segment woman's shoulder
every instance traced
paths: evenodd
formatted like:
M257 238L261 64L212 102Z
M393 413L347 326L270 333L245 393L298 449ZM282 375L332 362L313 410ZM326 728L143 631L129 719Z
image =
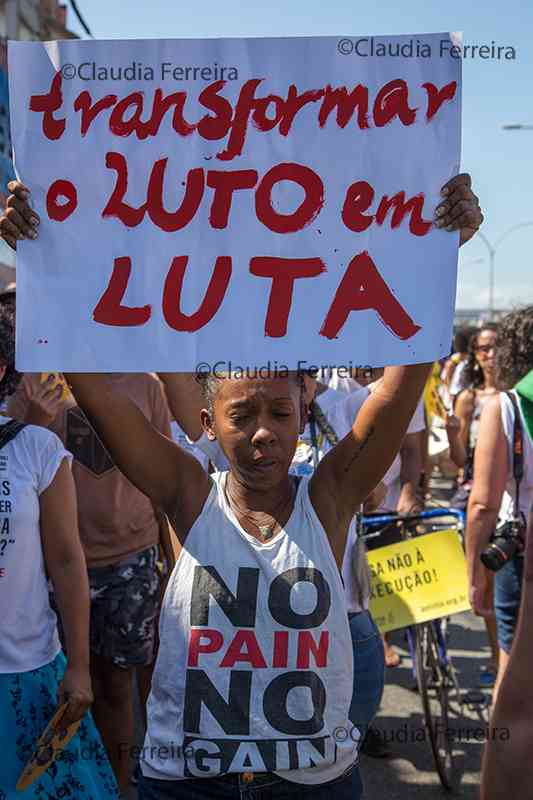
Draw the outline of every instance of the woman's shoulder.
M41 426L30 424L25 424L24 427L16 437L22 437L22 440L29 443L35 443L42 447L47 446L53 446L59 448L63 448L64 446L60 438L53 432L47 428Z
M65 457L71 459L71 454L66 450L62 441L56 434L46 428L30 424L26 424L7 445L16 458L21 462L29 462L38 473L47 467L50 462L60 461Z
M219 471L217 470L209 475L209 491L201 510L194 524L211 513L227 515L228 505L226 497L226 483L228 475L228 471Z
M483 414L486 408L491 409L491 413L499 412L502 407L502 402L505 403L505 401L511 402L508 397L506 391L496 391L489 394L480 393L478 397L483 403Z
M485 421L485 424L491 424L501 428L503 423L504 430L506 427L506 419L509 409L512 415L512 405L510 400L505 392L498 391L487 397L483 404L481 415L481 419Z
M3 464L10 479L21 485L28 483L40 494L50 485L63 461L72 461L72 456L65 448L59 437L48 429L34 425L28 424L23 426L16 433L0 450L0 464Z

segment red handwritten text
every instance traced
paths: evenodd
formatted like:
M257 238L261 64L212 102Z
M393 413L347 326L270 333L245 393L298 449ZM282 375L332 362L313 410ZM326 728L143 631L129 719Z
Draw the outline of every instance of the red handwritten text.
M412 106L410 88L405 80L396 78L381 86L373 98L368 87L359 84L352 88L331 86L301 91L292 83L288 88L286 96L271 94L257 96L264 79L256 78L244 82L234 105L222 93L227 81L218 80L204 88L197 97L197 103L208 112L194 122L185 119L185 104L189 98L187 92L181 91L165 95L159 87L151 98L146 92L134 91L121 99L114 93L94 100L88 89L81 92L73 102L73 110L80 115L79 131L85 137L99 116L107 114L107 125L111 134L119 137L136 136L140 141L157 135L166 117L171 115L172 128L179 136L186 137L196 134L208 141L227 139L225 148L216 153L218 159L229 161L243 153L250 124L263 133L276 129L281 136L288 137L296 117L305 112L309 121L311 110L305 107L312 106L319 129L323 129L332 117L337 127L344 128L355 118L355 124L360 130L387 125L395 120L406 126L414 125L419 109ZM43 134L50 140L60 139L67 127L67 109L63 108L62 77L57 72L47 93L30 97L29 109L42 115ZM419 87L426 92L425 123L433 120L445 102L450 101L456 96L457 85L454 81L440 88L428 82Z

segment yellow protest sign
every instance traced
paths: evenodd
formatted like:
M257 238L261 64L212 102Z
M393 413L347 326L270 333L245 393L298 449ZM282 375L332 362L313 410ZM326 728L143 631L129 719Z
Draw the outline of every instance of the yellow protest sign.
M430 375L426 383L423 396L427 415L431 421L433 417L438 417L445 420L447 415L439 390L441 385L440 372L440 366L439 362L435 362Z
M370 551L368 555L372 576L370 611L381 632L385 632L429 620L443 617L469 609L466 561L460 538L456 530L446 530L419 536L407 541Z

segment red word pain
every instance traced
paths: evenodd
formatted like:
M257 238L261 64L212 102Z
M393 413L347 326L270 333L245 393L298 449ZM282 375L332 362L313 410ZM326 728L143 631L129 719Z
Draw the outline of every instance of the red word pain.
M364 250L350 261L329 306L319 333L329 339L337 338L350 314L355 311L374 310L383 324L396 336L403 340L409 339L420 330L388 287L368 253ZM199 308L191 314L185 314L181 308L181 297L185 275L189 262L188 256L178 256L173 259L164 284L162 307L165 323L175 331L193 333L207 325L221 308L232 276L233 260L231 256L218 256L209 283ZM295 280L315 280L327 270L321 258L282 258L270 257L253 257L249 263L249 273L257 278L271 280L270 292L265 319L265 335L271 337L284 337L287 333ZM109 283L93 313L93 320L101 325L128 327L145 325L152 316L152 306L148 304L138 307L125 306L123 302L132 270L131 257L116 257Z
M79 134L85 138L97 117L105 117L109 133L119 137L134 136L141 140L157 136L165 118L170 117L173 131L181 137L198 136L207 141L227 140L224 148L217 153L217 158L227 161L242 155L250 123L258 131L267 133L274 130L284 138L290 134L294 121L309 106L306 119L323 130L331 117L338 128L345 129L355 117L355 127L359 130L384 127L396 119L404 126L412 126L420 115L427 124L434 119L445 102L451 102L456 97L457 81L439 87L429 81L416 88L418 104L421 88L426 96L422 108L413 105L412 91L405 80L398 78L383 84L372 97L368 87L360 83L352 87L327 85L321 88L301 90L291 83L283 97L266 91L259 93L263 79L255 78L244 82L235 102L222 94L227 81L218 80L205 87L196 98L183 91L166 94L158 87L154 92L134 91L122 97L112 93L96 98L86 89L73 99L72 109L79 117ZM67 127L67 115L71 107L65 108L62 89L62 77L59 71L53 78L48 93L30 97L29 110L42 115L42 132L50 140L60 140ZM185 106L195 105L208 112L193 120L185 118Z
M220 654L219 668L232 668L242 663L248 663L253 669L261 669L270 666L274 668L286 668L289 664L289 635L294 640L293 645L296 649L296 669L322 668L328 666L329 631L321 630L317 642L314 634L307 630L295 632L279 631L274 632L272 651L263 653L254 631L241 629L236 631L230 642L225 642L222 632L215 629L204 628L191 630L187 666L192 667L201 666L202 655Z
M147 215L154 226L169 233L184 229L195 218L206 192L211 189L211 204L207 223L214 229L224 229L228 227L234 194L243 191L253 192L253 205L252 212L260 223L274 233L287 234L301 231L317 218L325 202L325 188L321 177L310 167L296 163L283 163L275 165L260 178L257 170L207 170L195 168L188 171L181 199L176 209L170 211L164 206L165 180L168 158L157 160L151 171L144 202L137 206L127 201L129 171L126 157L120 153L107 152L105 165L116 173L115 184L112 193L101 214L105 218L117 218L125 227L134 228L141 224ZM347 189L340 213L344 225L353 232L363 232L374 223L382 227L389 215L391 228L398 228L408 214L410 234L424 237L432 227L432 221L423 219L424 194L420 193L408 199L404 191L400 191L391 196L385 195L375 202L375 191L368 181L353 182ZM46 207L49 218L62 223L73 214L78 206L78 191L72 182L60 179L53 182L46 195ZM285 215L274 208L272 197L275 187L282 182L291 182L303 190L304 196L297 209ZM367 213L372 207L375 213Z

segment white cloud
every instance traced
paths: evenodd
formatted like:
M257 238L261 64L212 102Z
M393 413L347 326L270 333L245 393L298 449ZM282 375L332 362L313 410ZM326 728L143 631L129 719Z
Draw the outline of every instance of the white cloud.
M533 282L513 282L506 284L501 278L499 285L495 285L494 298L494 305L496 309L502 309L511 308L516 305L533 304ZM487 309L489 304L489 286L484 282L470 279L466 280L459 277L456 304L457 308L474 308Z

